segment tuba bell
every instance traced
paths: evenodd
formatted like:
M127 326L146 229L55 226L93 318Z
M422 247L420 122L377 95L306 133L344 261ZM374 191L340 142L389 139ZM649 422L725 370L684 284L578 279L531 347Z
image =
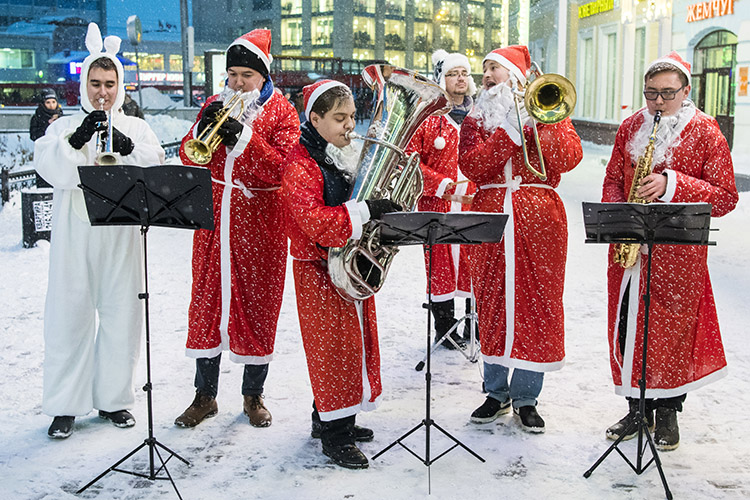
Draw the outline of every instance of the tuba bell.
M418 152L407 156L404 150L419 126L430 115L447 113L450 109L448 95L435 83L413 71L385 64L369 65L363 71L364 82L373 89L376 105L366 137L350 133L350 137L364 140L357 173L349 200L363 201L388 198L408 211L414 210L423 190L423 180ZM382 287L391 262L398 250L395 246L380 245L380 226L371 220L364 226L361 239L351 240L343 247L330 248L328 255L328 272L340 295L348 301L363 300L373 295Z
M547 178L546 169L542 153L536 122L547 124L557 123L565 119L573 112L577 98L575 88L569 80L559 74L543 74L536 62L531 62L531 71L535 77L525 85L523 91L518 91L514 89L516 113L519 126L519 130L523 131L523 125L520 114L520 101L522 101L529 115L533 118L532 127L540 163L539 171L530 163L525 138L522 131L522 146L526 168L544 182Z

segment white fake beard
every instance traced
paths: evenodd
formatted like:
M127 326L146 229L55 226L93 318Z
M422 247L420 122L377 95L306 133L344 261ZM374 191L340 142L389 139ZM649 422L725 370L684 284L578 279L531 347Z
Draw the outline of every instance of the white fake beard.
M694 104L689 100L685 100L677 113L671 116L662 116L656 134L653 156L653 166L665 162L669 168L672 156L673 149L679 145L679 136L687 123L694 115ZM644 122L629 143L628 150L631 157L636 159L643 155L648 144L654 125L653 118L647 111Z
M493 131L502 125L508 119L507 115L514 105L512 91L506 84L497 84L489 89L484 90L480 93L470 114L482 123L483 128L489 132Z
M260 91L256 89L256 90L241 93L240 98L242 101L243 111L241 115L235 119L245 125L250 126L261 110L261 108L257 102L260 95ZM220 93L218 99L225 103L233 96L237 93L226 85Z
M352 143L340 149L329 142L326 147L326 153L333 161L336 168L343 173L347 180L351 182L357 174L359 167L359 159L361 150L361 146L356 146Z

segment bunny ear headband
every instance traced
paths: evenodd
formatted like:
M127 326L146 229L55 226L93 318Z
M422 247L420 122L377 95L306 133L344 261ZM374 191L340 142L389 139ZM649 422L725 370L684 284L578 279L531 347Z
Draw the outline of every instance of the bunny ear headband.
M90 101L88 97L87 82L90 67L93 61L102 58L107 58L113 61L118 77L118 93L113 106L113 110L119 110L124 102L124 73L121 62L117 59L117 54L120 49L121 43L121 39L116 36L108 36L102 40L101 30L96 23L89 23L85 40L85 44L90 54L82 62L80 88L81 104L85 111L89 112L99 108Z

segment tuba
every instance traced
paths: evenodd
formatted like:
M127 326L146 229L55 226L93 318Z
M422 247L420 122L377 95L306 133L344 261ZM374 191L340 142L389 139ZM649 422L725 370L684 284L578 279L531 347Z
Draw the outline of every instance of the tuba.
M543 74L536 62L531 62L531 72L535 77L527 83L523 91L514 91L516 112L519 130L523 131L520 114L520 101L522 100L527 111L534 120L532 126L540 164L540 171L530 164L525 138L522 131L522 146L525 165L528 170L543 181L547 179L546 170L542 153L536 122L547 124L557 123L565 119L573 112L577 99L575 88L569 80L559 74Z
M638 189L641 185L642 180L651 173L653 164L653 154L655 146L656 134L659 125L662 111L656 110L654 118L653 128L643 155L638 158L627 201L629 203L635 203L646 204L650 202L646 199L642 198L637 195ZM613 263L618 263L625 269L632 267L636 263L640 248L640 243L617 243L615 247L613 258Z
M363 71L363 79L374 91L376 102L372 119L366 137L350 133L350 137L364 140L357 173L349 200L363 201L387 198L403 207L405 211L413 211L422 193L423 185L419 154L415 152L407 157L404 150L419 126L430 115L450 112L449 96L435 83L413 71L385 64L369 65ZM364 226L361 239L351 240L343 247L330 248L328 255L328 272L340 295L348 301L363 300L373 295L382 287L391 262L398 250L395 246L380 245L380 227L374 220Z

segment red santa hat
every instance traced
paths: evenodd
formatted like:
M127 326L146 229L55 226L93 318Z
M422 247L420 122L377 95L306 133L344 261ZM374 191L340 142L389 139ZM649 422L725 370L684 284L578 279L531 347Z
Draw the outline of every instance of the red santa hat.
M432 54L432 61L434 69L433 76L436 83L444 90L446 89L445 82L445 74L455 68L465 68L469 75L468 88L468 95L474 95L476 92L476 86L472 77L470 63L467 57L460 53L449 53L444 50L440 49Z
M245 34L234 40L227 49L227 68L235 66L247 67L255 70L261 73L264 77L268 75L270 71L270 64L273 59L270 53L271 41L271 31L264 29L256 29Z
M645 74L647 74L652 68L658 64L667 64L672 66L687 77L687 81L691 82L691 64L685 61L677 52L673 51L668 54L651 62L646 70Z
M511 75L520 82L521 86L526 84L526 77L531 65L529 52L527 46L518 45L514 45L503 48L498 48L487 54L482 63L489 60L494 61L510 71Z
M348 87L344 84L335 80L325 79L306 86L303 89L303 93L305 116L309 121L310 117L310 113L317 99L328 90L337 86Z

